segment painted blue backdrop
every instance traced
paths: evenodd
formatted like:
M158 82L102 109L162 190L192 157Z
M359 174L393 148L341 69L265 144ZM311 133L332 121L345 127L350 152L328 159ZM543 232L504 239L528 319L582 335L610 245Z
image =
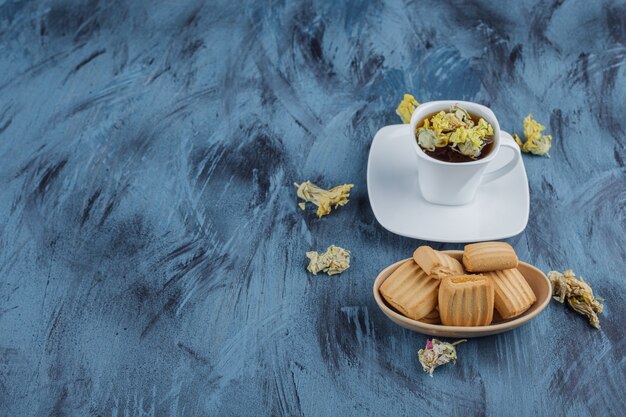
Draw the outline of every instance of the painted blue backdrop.
M34 1L0 0L0 416L397 415L480 415L619 416L625 411L626 291L626 139L626 6L623 1L546 1L294 2L212 2ZM426 338L395 326L378 311L370 291L376 273L423 243L392 235L377 224L368 202L364 175L369 145L377 129L399 121L393 110L404 92L411 92L421 101L458 98L491 105L505 130L521 132L523 117L532 112L554 137L551 159L524 156L530 184L531 212L527 230L510 240L521 258L545 270L574 268L607 300L600 332L556 302L524 328L460 345L458 365L439 369L431 380L421 370L415 354ZM328 187L343 182L355 183L351 203L323 219L297 209L293 182L309 179ZM353 266L339 277L308 276L304 252L333 244L349 248L353 254Z

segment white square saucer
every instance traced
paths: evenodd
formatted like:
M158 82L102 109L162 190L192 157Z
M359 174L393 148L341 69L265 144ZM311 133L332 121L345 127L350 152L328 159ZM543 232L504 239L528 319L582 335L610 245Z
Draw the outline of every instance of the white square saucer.
M370 149L367 170L367 182L370 205L378 222L386 229L395 234L417 239L438 242L461 243L504 239L521 233L527 225L529 214L529 190L524 164L521 158L516 166L502 177L480 186L473 202L462 206L449 206L433 204L425 201L421 195L417 181L418 174L415 151L406 136L407 125L390 125L379 130L375 136ZM487 168L487 172L505 165L510 158L503 150Z

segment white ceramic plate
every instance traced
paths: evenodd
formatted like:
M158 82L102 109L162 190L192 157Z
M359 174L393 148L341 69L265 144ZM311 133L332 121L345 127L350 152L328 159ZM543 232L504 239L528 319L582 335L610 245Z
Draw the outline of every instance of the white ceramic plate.
M485 326L462 327L458 326L447 326L440 324L430 324L414 320L401 315L386 303L380 294L378 289L397 267L411 258L407 258L391 265L383 270L376 279L373 286L374 297L379 307L386 316L395 323L403 327L416 332L433 336L463 338L481 337L501 333L519 327L535 317L545 309L551 300L552 294L551 282L542 271L531 265L524 262L519 263L518 268L536 295L537 300L528 310L518 317L503 321L495 311L492 324ZM463 252L452 250L443 252L461 261Z
M480 186L475 199L472 203L461 206L446 206L429 203L422 198L417 183L417 172L415 151L406 137L406 125L391 125L380 129L375 136L370 149L367 171L367 184L370 203L376 219L386 229L396 234L416 239L439 242L474 242L504 239L521 233L527 225L529 213L529 189L524 165L521 159L515 168L501 178ZM488 168L487 172L505 165L511 156L502 151Z

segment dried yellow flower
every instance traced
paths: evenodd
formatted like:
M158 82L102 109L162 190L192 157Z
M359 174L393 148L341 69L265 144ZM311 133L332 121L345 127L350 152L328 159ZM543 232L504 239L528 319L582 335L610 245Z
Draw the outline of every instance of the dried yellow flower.
M430 118L430 123L436 134L439 135L442 133L446 133L454 130L453 124L457 124L452 119L447 117L447 113L445 111L441 111Z
M319 218L330 213L331 211L331 207L335 209L339 206L343 206L347 204L351 188L355 185L351 184L344 184L328 190L323 189L308 181L301 184L293 183L297 188L297 196L304 201L298 204L301 209L304 210L306 201L314 204L318 207L317 211L317 215Z
M406 124L410 123L411 117L416 107L420 105L412 95L408 94L404 94L403 100L401 101L396 109L396 114L401 118L402 122Z
M493 131L493 127L482 118L481 118L476 126L470 127L472 128L460 127L456 128L449 136L449 142L456 144L460 153L467 156L473 156L478 154L484 145L485 138L494 134Z
M535 120L532 119L532 114L529 114L524 120L524 134L527 140L523 143L517 134L512 135L523 152L530 153L537 155L544 155L549 157L548 153L551 147L552 135L542 135L542 133L546 128Z
M350 264L350 253L348 250L332 245L331 244L323 254L319 254L318 252L314 251L307 252L306 255L310 261L307 270L315 275L319 272L325 272L329 275L339 274L349 268Z
M581 278L576 280L575 273L571 270L567 270L563 273L556 271L550 271L547 277L551 280L553 288L553 298L562 304L566 299L572 309L588 318L591 325L599 330L600 327L599 319L597 315L603 311L603 306L600 301L604 299L594 297L592 288Z

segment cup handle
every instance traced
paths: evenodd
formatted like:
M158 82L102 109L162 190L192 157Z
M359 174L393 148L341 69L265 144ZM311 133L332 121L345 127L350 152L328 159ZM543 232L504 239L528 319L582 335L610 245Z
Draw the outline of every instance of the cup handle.
M521 153L518 145L513 138L509 133L504 131L500 131L500 147L506 147L512 149L513 153L513 157L511 159L507 164L502 167L490 172L485 173L483 176L482 183L487 183L497 179L501 177L513 169L521 158Z

